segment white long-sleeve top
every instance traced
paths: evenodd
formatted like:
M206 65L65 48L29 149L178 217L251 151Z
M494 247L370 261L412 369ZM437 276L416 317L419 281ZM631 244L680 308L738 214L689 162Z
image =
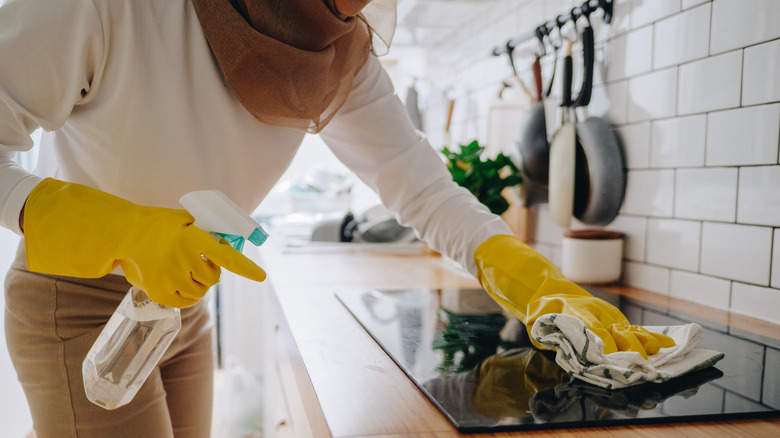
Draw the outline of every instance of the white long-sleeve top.
M21 234L17 219L30 191L44 176L84 184L143 205L179 208L179 196L192 190L220 189L246 211L253 211L289 165L305 133L260 123L241 105L226 86L189 0L12 0L0 8L0 225ZM357 76L347 101L320 136L346 166L378 193L383 203L397 214L400 223L413 227L433 248L461 262L472 274L476 272L472 254L478 245L495 234L512 234L506 224L455 183L438 155L419 131L415 130L380 63L372 55ZM32 175L13 162L14 153L32 148L31 132L40 127L44 129L37 168Z

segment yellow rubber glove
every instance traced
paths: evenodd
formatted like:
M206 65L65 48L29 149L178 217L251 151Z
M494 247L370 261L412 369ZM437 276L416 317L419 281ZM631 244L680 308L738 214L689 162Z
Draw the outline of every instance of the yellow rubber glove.
M28 196L24 211L24 237L28 269L42 273L87 278L102 277L120 266L129 282L147 293L151 300L163 305L180 308L194 305L219 278L221 273L220 266L252 280L263 281L266 276L264 271L238 251L223 242L218 242L206 232L193 226L194 218L184 210L141 206L89 187L48 178L39 183Z
M674 346L674 341L666 336L649 332L642 327L630 324L626 317L614 306L592 295L563 276L559 269L543 256L513 236L499 235L491 238L481 244L475 252L474 258L478 269L478 281L495 301L525 323L529 333L537 318L548 313L563 313L577 317L590 329L604 341L604 353L608 354L617 351L637 351L644 357L658 352L660 348ZM534 339L530 339L537 348L544 348Z
M538 392L551 388L569 380L569 375L551 359L547 358L541 351L526 347L509 350L488 357L479 365L476 376L477 384L473 392L471 401L474 411L488 418L525 417L531 415L528 403L532 396Z

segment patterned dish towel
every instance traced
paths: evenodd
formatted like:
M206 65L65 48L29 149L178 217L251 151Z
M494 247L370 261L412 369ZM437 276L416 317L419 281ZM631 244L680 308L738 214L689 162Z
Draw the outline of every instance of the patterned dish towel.
M637 352L617 352L609 354L603 354L603 341L584 325L582 321L575 317L563 314L546 314L536 320L531 331L531 336L545 347L557 350L555 362L573 377L607 389L617 389L652 382L659 383L698 370L710 367L723 358L725 354L713 350L695 349L701 337L702 329L698 324L692 323L676 326L645 326L648 331L664 334L672 338L676 343L675 347L663 348L656 354L650 355L645 359Z

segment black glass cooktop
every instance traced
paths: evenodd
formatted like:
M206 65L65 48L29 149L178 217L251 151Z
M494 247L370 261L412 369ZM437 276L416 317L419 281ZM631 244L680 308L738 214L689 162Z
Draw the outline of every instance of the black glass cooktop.
M412 289L395 291L360 291L338 292L337 297L376 341L461 433L470 433L559 428L754 418L780 415L780 341L656 306L598 289L589 289L591 293L619 307L633 323L644 325L674 325L697 322L705 329L699 347L722 351L726 355L716 366L658 384L651 383L620 390L608 390L571 378L554 362L554 354L533 348L521 321L504 315L482 289Z

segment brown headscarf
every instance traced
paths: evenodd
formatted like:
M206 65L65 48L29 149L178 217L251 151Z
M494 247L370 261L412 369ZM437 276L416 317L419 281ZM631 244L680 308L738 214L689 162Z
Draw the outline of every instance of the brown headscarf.
M224 75L226 83L238 100L260 121L268 124L289 127L314 133L322 129L346 100L356 74L366 61L371 48L371 32L362 16L346 17L339 15L332 0L191 0L206 38Z

